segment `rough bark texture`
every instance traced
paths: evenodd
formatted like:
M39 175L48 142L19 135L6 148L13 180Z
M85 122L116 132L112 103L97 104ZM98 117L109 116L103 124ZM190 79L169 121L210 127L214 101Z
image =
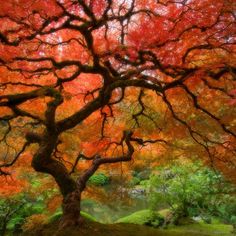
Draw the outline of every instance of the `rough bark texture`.
M38 145L40 145L38 150L34 156L32 162L32 166L36 171L49 174L53 176L58 185L61 192L63 196L63 202L62 206L63 210L63 215L60 226L62 228L73 225L78 225L80 221L80 206L81 192L77 188L75 180L69 175L69 173L64 165L55 159L51 156L56 144L57 140L57 135L52 135L46 134L42 139L43 141Z
M64 197L62 207L63 211L63 215L60 224L60 228L64 228L68 226L72 226L79 225L81 224L82 220L80 216L80 207L81 197L81 193L78 189L68 194Z

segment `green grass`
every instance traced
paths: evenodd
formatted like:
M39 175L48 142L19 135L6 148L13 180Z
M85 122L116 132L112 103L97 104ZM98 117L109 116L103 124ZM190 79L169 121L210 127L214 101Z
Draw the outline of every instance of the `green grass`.
M132 214L125 217L121 218L115 222L118 223L130 223L134 224L145 225L145 223L151 220L155 217L155 215L153 211L146 209L144 210L138 211Z
M213 235L226 236L230 236L234 234L230 233L233 231L233 227L231 225L217 224L212 224L198 223L200 224L195 224L179 226L175 226L169 227L168 231L171 232L176 233L181 232L185 232L186 236L189 232L189 234L197 232L200 235L205 235L209 236Z
M169 226L168 229L164 230L160 230L156 231L157 236L158 234L162 235L163 233L166 235L181 235L185 236L192 235L213 236L213 235L226 236L230 236L233 229L234 228L230 225L225 225L215 221L215 224L197 223L193 224L190 220L189 222L191 222L186 225L176 226ZM121 218L115 222L117 223L124 223L129 224L144 225L148 222L153 221L156 215L160 215L165 218L171 213L169 209L165 209L157 212L154 212L150 210L146 210L138 211L132 214L122 218Z
M32 231L23 233L22 236L50 236L54 235L59 236L117 236L234 236L229 232L232 231L232 226L219 224L215 225L202 224L196 224L181 226L177 226L171 227L167 229L156 229L151 227L140 225L119 223L121 224L102 224L86 220L82 226L68 228L58 233L58 221L53 222L43 226L39 226Z
M161 220L160 219L162 218L163 220L168 217L171 213L170 209L165 209L158 211L152 211L148 209L146 209L144 210L138 211L133 213L133 214L123 217L117 220L115 223L131 223L135 224L146 225L144 224L151 221L155 221L157 219Z
M158 212L154 212L150 210L144 210L136 212L128 216L122 218L118 220L116 224L103 224L96 222L94 218L90 215L81 211L81 214L84 218L84 223L80 226L68 228L62 231L58 232L59 219L62 213L60 212L54 215L47 225L39 226L35 226L35 229L32 231L23 233L22 236L29 236L33 235L38 236L49 236L53 235L60 236L111 236L109 235L116 236L233 236L232 232L233 228L231 225L227 225L221 224L217 222L214 224L197 223L193 224L177 226L170 226L166 229L156 229L145 225L146 223L151 221L157 216L162 215L163 218L171 212L167 209Z

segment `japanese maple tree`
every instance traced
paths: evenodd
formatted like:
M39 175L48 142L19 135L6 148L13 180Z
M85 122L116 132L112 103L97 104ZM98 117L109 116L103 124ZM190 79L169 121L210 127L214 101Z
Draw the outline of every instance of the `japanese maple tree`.
M100 166L105 164L130 161L135 154L136 147L151 145L158 152L159 148L171 146L186 148L193 142L203 157L230 177L235 176L235 133L236 129L235 107L229 104L235 90L236 58L235 40L236 36L236 6L233 0L125 0L121 1L105 0L8 0L0 3L0 135L1 147L0 172L2 176L10 175L15 166L24 156L24 164L21 168L30 163L35 171L46 173L53 176L63 196L63 210L62 227L79 224L80 220L80 200L87 181ZM85 170L76 177L72 175L86 159ZM185 140L185 144L174 145L174 140Z

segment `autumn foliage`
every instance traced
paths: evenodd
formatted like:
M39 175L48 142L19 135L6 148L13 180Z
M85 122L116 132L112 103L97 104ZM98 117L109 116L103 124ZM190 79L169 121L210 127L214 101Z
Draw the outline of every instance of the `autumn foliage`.
M0 166L1 178L16 178L31 165L36 171L53 175L63 195L65 206L76 199L80 202L80 193L85 189L87 179L103 164L129 161L140 155L144 157L143 162L138 157L138 162L153 165L170 159L181 158L201 159L207 164L217 168L236 183L235 166L236 162L235 143L236 122L235 117L235 90L236 58L235 38L236 28L235 4L233 0L193 0L189 1L141 0L122 1L104 0L17 0L1 2L0 11ZM11 186L16 193L23 186L19 178ZM1 192L7 194L9 185L3 183ZM72 214L66 206L63 214Z

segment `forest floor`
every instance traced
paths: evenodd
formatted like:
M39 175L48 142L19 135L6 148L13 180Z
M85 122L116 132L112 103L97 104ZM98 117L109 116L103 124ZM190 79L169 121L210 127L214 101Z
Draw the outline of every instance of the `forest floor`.
M31 235L40 236L95 236L157 236L231 236L236 235L231 233L233 229L231 225L215 224L205 224L201 223L188 225L178 226L174 226L167 229L156 229L151 227L139 225L131 224L123 224L125 223L117 224L103 224L95 222L86 221L83 226L79 227L68 228L58 233L58 222L54 222L50 224L45 225L42 227L36 228L28 232L21 234L23 236L33 236Z

